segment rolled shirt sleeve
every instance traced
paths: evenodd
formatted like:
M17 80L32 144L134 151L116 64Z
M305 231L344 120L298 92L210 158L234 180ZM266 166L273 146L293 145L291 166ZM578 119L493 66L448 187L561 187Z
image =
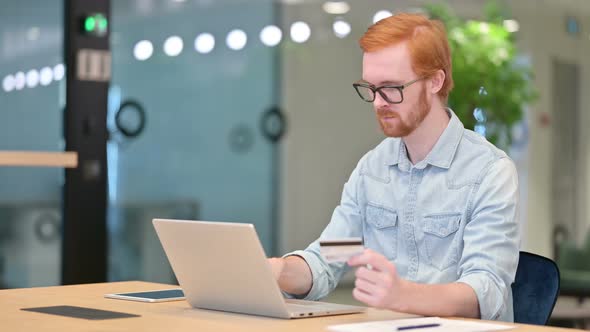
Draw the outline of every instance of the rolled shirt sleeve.
M479 304L481 319L492 320L514 321L513 312L511 286L514 280L519 257L518 198L518 182L516 169L513 163L507 156L489 164L478 184L474 187L475 194L472 208L471 219L465 228L464 237L464 248L458 269L459 277L458 281L467 284L473 288L476 294Z

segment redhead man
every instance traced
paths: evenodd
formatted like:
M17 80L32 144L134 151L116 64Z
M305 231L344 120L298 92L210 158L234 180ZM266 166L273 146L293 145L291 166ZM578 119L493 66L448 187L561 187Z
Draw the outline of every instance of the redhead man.
M345 185L340 203L336 208L329 223L318 239L307 248L269 261L281 289L289 296L314 300L324 297L335 288L342 275L350 268L356 268L354 298L370 306L430 316L456 316L508 321L513 321L511 284L514 280L519 253L518 214L518 186L515 166L506 154L472 131L465 129L453 111L446 107L448 95L453 86L450 49L443 24L417 14L398 14L378 22L369 28L359 42L363 51L362 79L353 85L359 96L372 105L381 129L387 137L379 145L362 157ZM328 264L319 253L319 240L361 236L367 250L343 263Z

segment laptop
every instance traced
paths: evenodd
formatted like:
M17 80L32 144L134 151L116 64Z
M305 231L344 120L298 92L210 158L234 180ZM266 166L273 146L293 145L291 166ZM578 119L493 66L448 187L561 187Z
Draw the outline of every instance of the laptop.
M191 307L289 319L365 312L366 307L354 306L311 301L284 299L273 274L253 224L163 219L154 219L153 223L160 241L178 281Z

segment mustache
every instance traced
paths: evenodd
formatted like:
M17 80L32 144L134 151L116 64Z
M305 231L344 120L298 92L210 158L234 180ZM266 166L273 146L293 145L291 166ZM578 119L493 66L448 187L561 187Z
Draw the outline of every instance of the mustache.
M400 117L399 113L395 111L386 109L379 109L376 111L379 117L391 117L396 118Z

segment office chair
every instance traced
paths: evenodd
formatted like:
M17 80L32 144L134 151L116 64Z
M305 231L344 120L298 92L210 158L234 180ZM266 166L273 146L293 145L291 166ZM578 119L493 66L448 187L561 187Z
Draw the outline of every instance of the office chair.
M527 324L546 325L550 317L558 297L560 286L560 279L559 270L554 261L545 257L522 251L519 254L519 261L516 273L515 281L512 285L514 314L514 322Z

